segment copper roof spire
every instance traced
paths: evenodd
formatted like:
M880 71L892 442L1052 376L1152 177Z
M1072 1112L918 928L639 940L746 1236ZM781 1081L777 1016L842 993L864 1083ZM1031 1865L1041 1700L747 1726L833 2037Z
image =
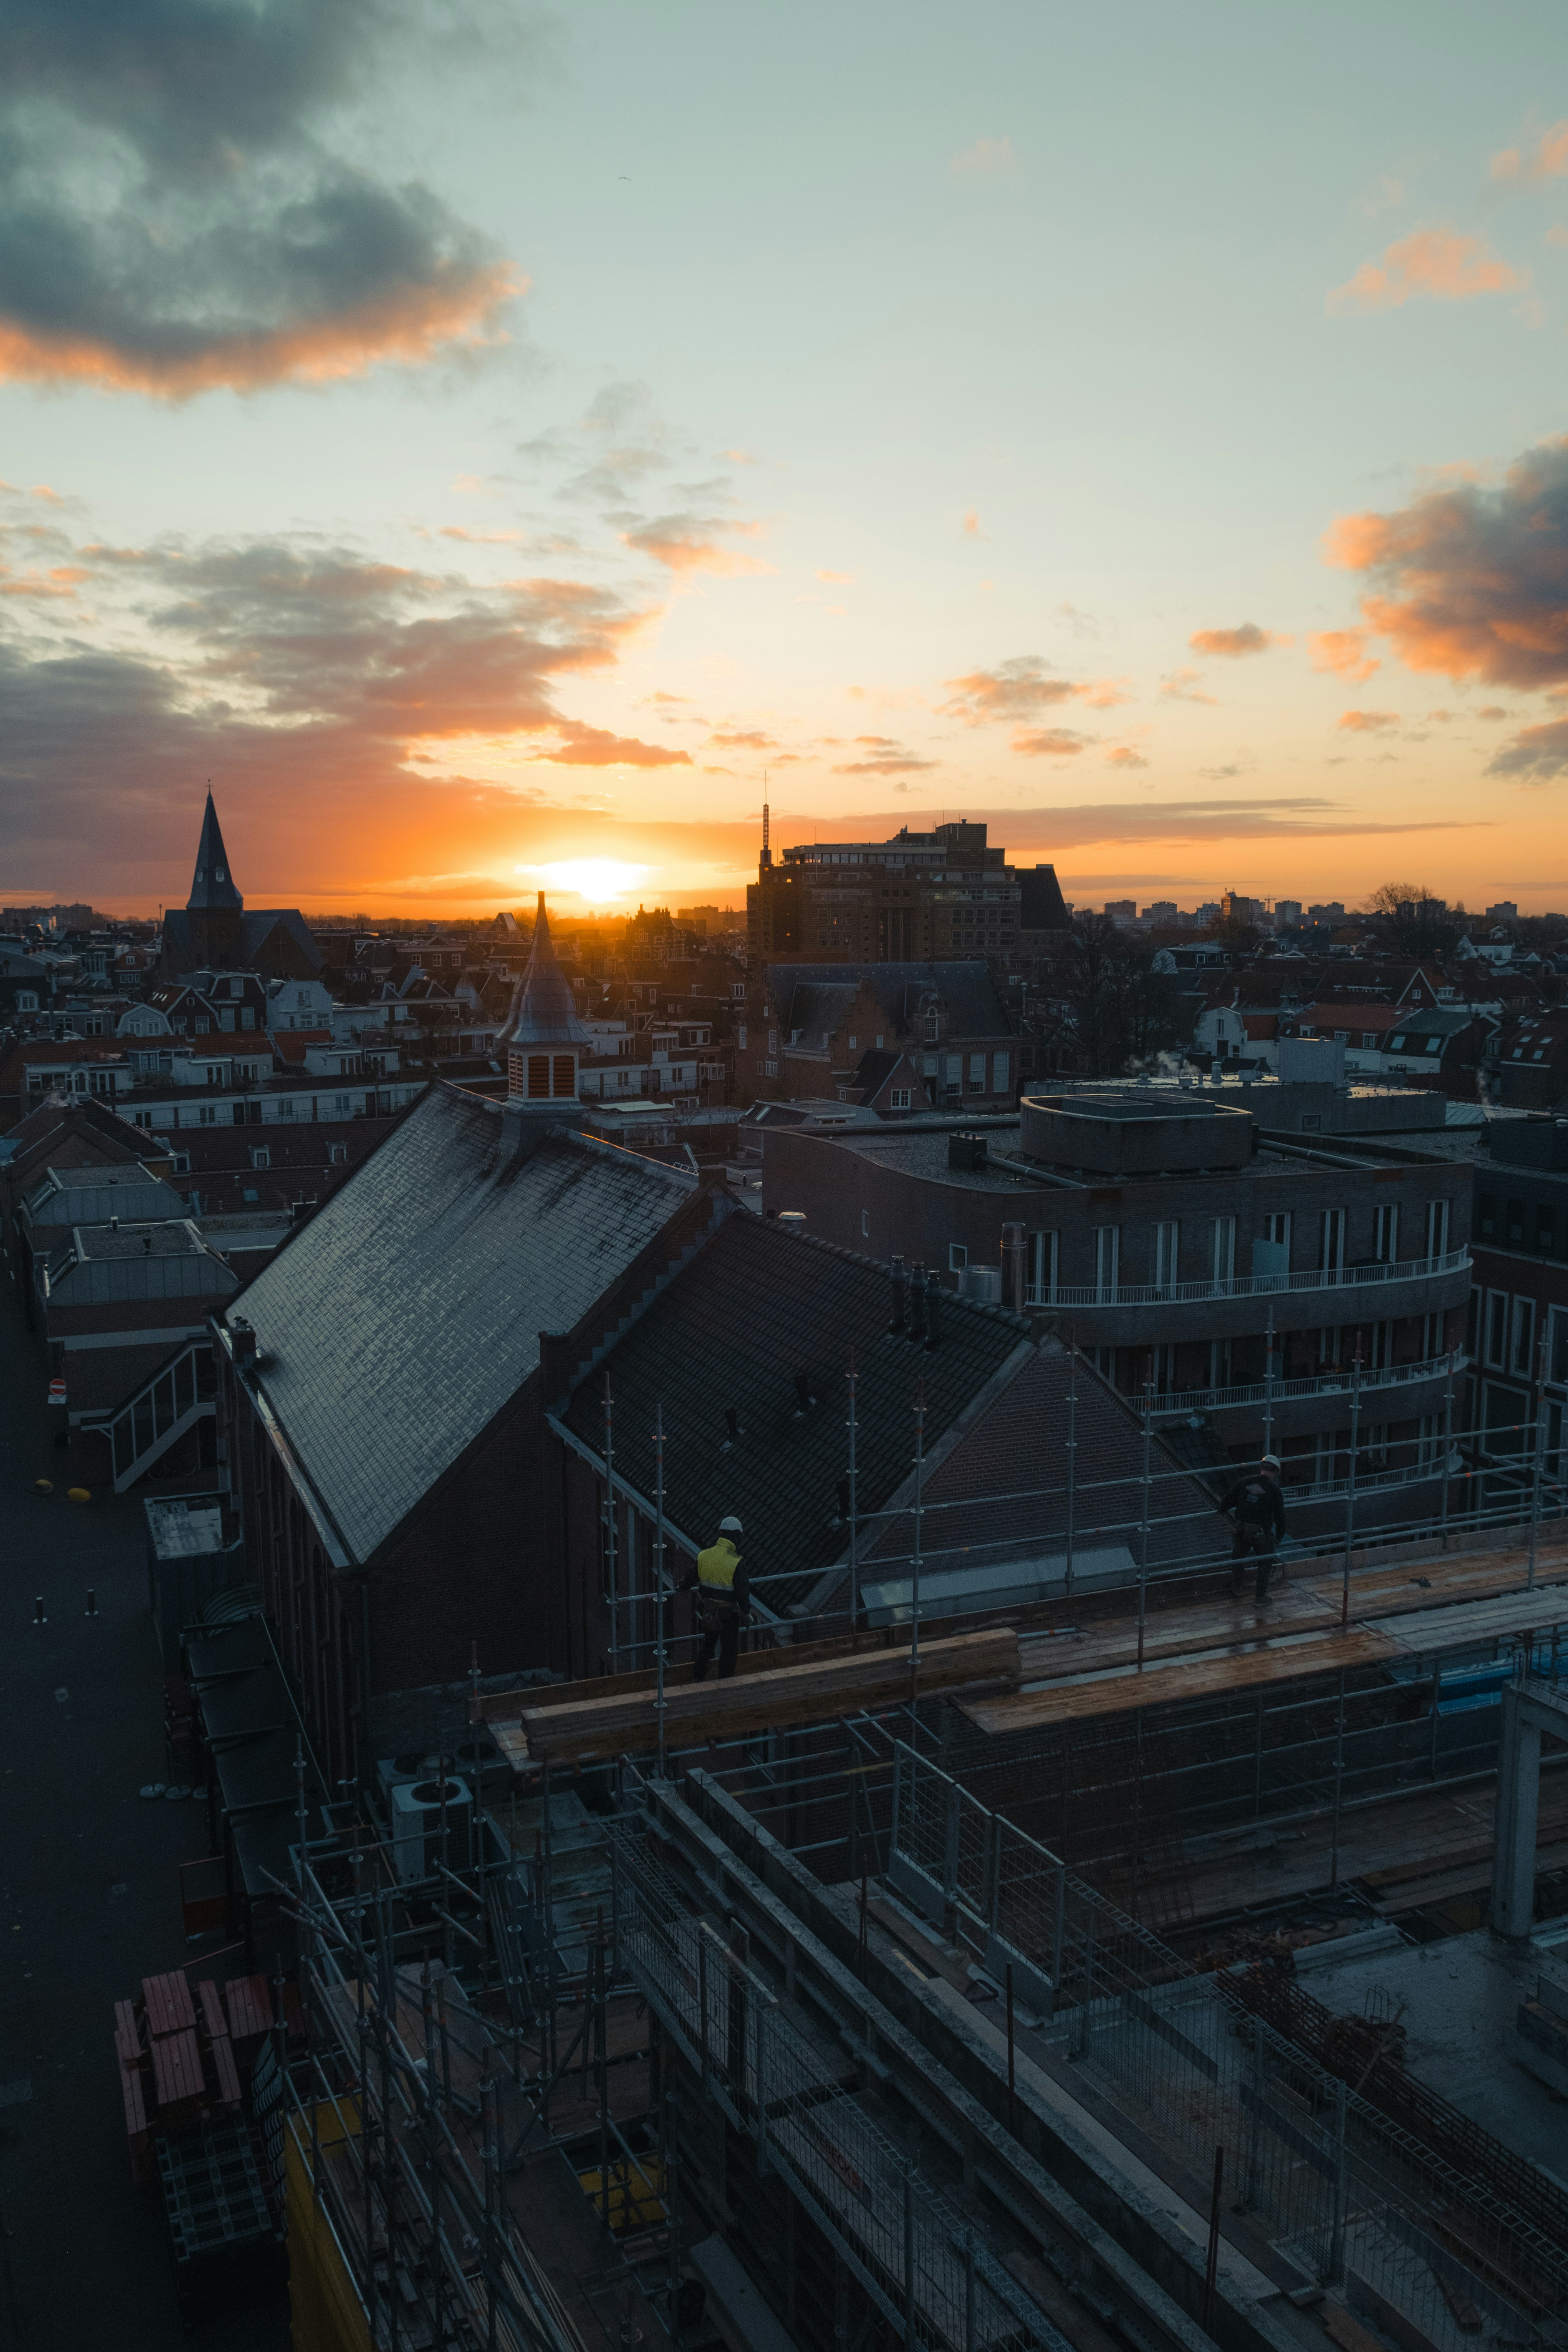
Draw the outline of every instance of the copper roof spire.
M592 1034L577 1013L571 987L560 968L553 950L542 890L539 894L532 948L528 966L517 982L507 1021L496 1041L498 1049L552 1045L592 1045Z

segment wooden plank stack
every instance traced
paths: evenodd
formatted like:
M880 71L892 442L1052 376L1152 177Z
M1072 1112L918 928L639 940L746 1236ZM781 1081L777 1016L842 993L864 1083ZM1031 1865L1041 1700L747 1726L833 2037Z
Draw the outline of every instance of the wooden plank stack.
M227 1989L227 2012L215 1980L201 1983L195 2002L182 1970L143 1979L140 2000L123 2000L114 2003L114 2048L119 2070L132 2176L137 2185L149 2185L156 2177L154 2140L198 2129L216 2118L242 2113L241 2068L236 2054L237 2040L247 2063L272 2021L271 2003L264 1978L235 1979ZM244 2038L230 2030L237 2023Z
M821 1645L832 1654L753 1669L731 1678L667 1685L664 1737L670 1747L726 1741L763 1731L833 1721L837 1717L896 1704L909 1696L976 1685L1016 1686L1019 1669L1018 1638L1011 1625L921 1643L917 1674L908 1646L852 1649L839 1643ZM659 1741L655 1694L645 1674L608 1679L609 1688L566 1703L530 1705L521 1713L520 1728L529 1760L569 1764L650 1752Z

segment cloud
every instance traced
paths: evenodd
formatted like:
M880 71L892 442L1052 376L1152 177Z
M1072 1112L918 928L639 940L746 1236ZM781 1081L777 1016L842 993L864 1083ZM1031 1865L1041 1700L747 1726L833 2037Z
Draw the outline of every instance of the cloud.
M724 536L758 536L763 527L759 524L690 511L668 513L622 531L625 544L657 560L678 577L700 571L721 575L766 574L773 572L776 567L723 543Z
M1012 738L1012 749L1026 757L1065 757L1079 754L1094 740L1067 729L1056 728L1032 730L1021 730Z
M834 766L835 774L898 776L934 769L938 762L916 755L892 739L878 735L863 735L854 739L855 745L863 748L866 755L862 759Z
M1405 190L1403 183L1395 176L1384 173L1359 199L1359 207L1364 215L1371 217L1383 211L1396 208L1405 201Z
M1310 635L1309 644L1312 667L1317 671L1337 675L1353 683L1362 682L1381 667L1378 658L1366 651L1364 632L1354 629L1319 632Z
M855 584L855 575L828 569L818 569L815 574L818 582L829 584Z
M712 732L706 740L707 747L731 749L743 749L772 751L779 749L776 740L768 734L757 731Z
M1541 782L1568 772L1568 719L1555 719L1524 729L1495 754L1487 767L1489 773Z
M1150 762L1139 752L1130 746L1117 746L1107 754L1106 764L1110 767L1127 770L1145 770Z
M1547 178L1568 176L1568 121L1561 121L1542 134L1528 156L1515 146L1504 150L1492 158L1490 172L1494 181L1506 182L1522 181L1536 183Z
M953 177L973 180L1003 180L1016 176L1016 161L1010 136L1005 135L1000 138L982 136L950 158L947 170Z
M1553 224L1546 230L1544 241L1549 245L1556 247L1568 247L1568 226L1562 224Z
M1364 513L1341 518L1326 538L1327 560L1366 576L1371 585L1361 608L1369 631L1387 638L1407 667L1458 679L1474 678L1492 686L1540 690L1568 680L1568 438L1541 444L1520 457L1497 487L1457 479L1423 491L1394 514Z
M118 7L100 0L8 0L0 25L0 377L184 398L204 391L356 376L384 361L418 366L447 348L483 349L505 339L504 313L525 282L483 237L421 182L383 180L334 148L342 109L359 96L371 71L429 39L408 0L339 0L315 9L285 0L218 7L205 0ZM458 19L479 27L479 0L454 0L446 54L459 54Z
M1354 709L1345 711L1336 723L1342 730L1355 732L1374 732L1385 730L1399 724L1398 715L1391 712Z
M1217 698L1201 690L1202 673L1189 666L1168 674L1162 679L1160 690L1163 698L1207 705L1216 705Z
M1497 705L1489 705L1479 708L1476 716L1482 720L1490 722L1502 721L1510 715L1505 707Z
M970 509L965 510L963 520L962 529L963 535L974 538L984 538L988 535L982 530L976 509Z
M1380 263L1364 262L1345 285L1331 292L1326 302L1330 312L1378 312L1398 308L1417 297L1458 302L1479 296L1521 290L1529 285L1529 271L1520 272L1489 252L1485 238L1437 228L1416 232L1385 248Z
M1203 655L1237 658L1262 653L1276 646L1289 646L1290 637L1275 635L1248 621L1235 627L1202 629L1194 632L1189 639L1190 648Z
M648 768L691 764L687 751L651 745L635 738L626 738L575 721L556 719L552 723L559 739L554 748L535 749L531 756L554 763L599 767L615 765Z
M1074 698L1084 690L1078 683L1054 676L1050 666L1038 656L1027 656L1005 659L990 670L981 669L945 681L953 691L953 699L941 706L943 715L954 716L969 726L1023 719Z

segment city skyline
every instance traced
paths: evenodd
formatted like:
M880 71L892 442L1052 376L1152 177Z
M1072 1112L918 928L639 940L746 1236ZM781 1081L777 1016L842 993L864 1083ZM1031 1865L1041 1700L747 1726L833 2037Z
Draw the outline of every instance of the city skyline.
M308 19L279 4L235 22L194 70L195 0L105 46L79 0L0 34L12 190L52 257L52 289L0 248L0 686L8 814L0 888L8 902L86 898L112 914L184 904L193 818L210 778L251 899L432 916L522 902L584 864L624 869L613 904L732 898L753 872L765 790L778 844L977 818L1018 862L1053 860L1069 900L1287 897L1356 904L1391 877L1529 912L1567 901L1568 459L1559 376L1568 299L1568 131L1533 70L1545 9L1505 9L1506 39L1456 6L1357 17L1354 74L1308 21L1210 5L1178 22L1150 5L1086 22L998 5L952 24L934 9L739 21L702 5L657 23L618 0L553 17L474 0L438 12L357 0Z

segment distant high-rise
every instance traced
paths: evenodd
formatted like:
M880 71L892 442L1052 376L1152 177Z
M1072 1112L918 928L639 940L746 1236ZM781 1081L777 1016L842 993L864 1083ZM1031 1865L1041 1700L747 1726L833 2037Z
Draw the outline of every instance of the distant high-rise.
M748 951L758 961L900 962L1008 955L1019 950L1026 932L1067 929L1067 918L1052 867L1014 870L1004 848L988 845L986 824L955 820L921 834L904 829L886 841L803 844L784 848L775 863L764 812L764 835L756 881L747 891Z

